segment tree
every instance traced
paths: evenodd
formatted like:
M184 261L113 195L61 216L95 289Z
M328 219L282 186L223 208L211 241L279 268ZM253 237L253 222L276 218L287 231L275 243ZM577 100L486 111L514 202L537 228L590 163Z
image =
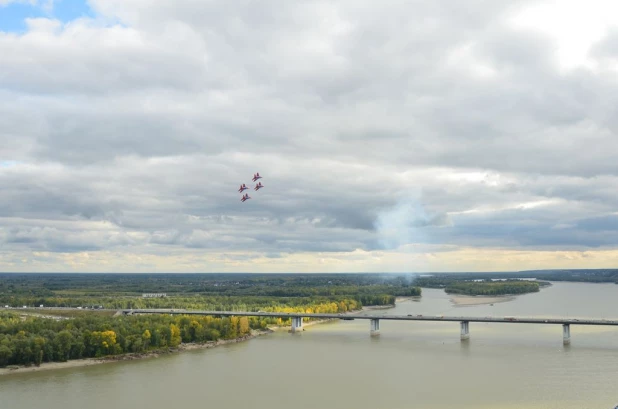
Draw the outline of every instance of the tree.
M33 359L36 366L40 366L42 362L44 354L44 347L46 343L46 342L45 338L38 336L32 340Z
M142 344L144 349L148 349L148 348L150 345L151 338L151 334L149 330L147 329L143 332L142 337Z
M250 333L250 330L249 321L247 317L241 317L239 320L239 335L242 336L246 335Z
M58 358L62 361L67 361L70 357L71 347L73 339L73 335L67 330L63 330L58 333L54 340L56 354Z
M95 356L101 356L116 353L116 332L109 330L107 331L96 331L92 332L92 338L93 346L95 346L97 352L96 352Z
M0 345L0 367L5 366L9 363L12 356L12 351L8 346L4 345Z
M170 327L171 334L171 338L169 344L170 347L177 347L181 342L182 341L180 328L174 324L171 324Z

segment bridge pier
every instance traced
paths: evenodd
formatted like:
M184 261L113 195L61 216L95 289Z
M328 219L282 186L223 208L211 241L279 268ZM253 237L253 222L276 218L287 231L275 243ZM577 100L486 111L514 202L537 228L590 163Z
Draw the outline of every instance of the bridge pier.
M563 344L566 345L570 344L570 324L563 324Z
M469 333L469 322L467 321L461 321L461 340L468 340L470 336Z
M378 319L371 319L370 322L370 335L372 336L379 335L380 331L380 320Z
M303 319L302 317L292 317L291 320L291 332L294 333L300 331L302 331L302 327Z

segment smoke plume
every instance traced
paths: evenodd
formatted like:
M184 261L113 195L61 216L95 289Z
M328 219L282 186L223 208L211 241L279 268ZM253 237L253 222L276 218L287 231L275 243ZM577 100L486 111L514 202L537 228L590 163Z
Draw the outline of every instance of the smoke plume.
M379 213L374 223L380 247L385 250L394 250L410 255L406 259L406 265L402 267L402 271L428 271L428 259L421 249L429 244L437 244L432 236L432 231L437 228L453 225L448 215L444 213L434 213L428 212L420 200L418 195L408 194L397 202L394 206ZM410 277L411 281L416 277Z

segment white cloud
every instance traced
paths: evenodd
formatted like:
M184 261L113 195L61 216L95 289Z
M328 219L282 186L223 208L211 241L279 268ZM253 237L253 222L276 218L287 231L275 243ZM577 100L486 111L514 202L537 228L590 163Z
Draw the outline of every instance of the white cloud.
M618 27L618 4L610 0L589 0L584 2L577 0L553 0L540 2L523 10L513 18L513 22L516 27L531 30L536 30L549 36L556 42L556 55L562 69L571 69L579 67L595 68L595 63L588 55L591 48L594 44L602 39L609 29Z
M25 4L33 6L37 6L41 7L45 11L50 13L53 9L55 0L0 0L0 7L7 6L11 4Z
M0 6L7 6L13 3L18 3L34 5L38 3L38 0L0 0Z
M567 23L580 13L576 3L517 1L471 1L464 10L456 1L389 1L378 6L370 2L349 1L301 3L262 2L259 6L232 6L224 2L125 0L91 1L97 16L64 23L51 19L30 19L25 34L0 33L0 54L5 56L0 81L0 270L165 270L176 264L179 271L271 271L445 269L500 269L506 266L500 255L508 255L511 268L563 265L562 251L572 260L589 260L605 266L618 238L616 153L618 149L615 74L601 68L614 59L612 20L602 17L598 30L589 23L610 9L597 2L582 14L583 42L568 48ZM235 189L260 170L265 187L242 204ZM562 69L592 63L593 70Z

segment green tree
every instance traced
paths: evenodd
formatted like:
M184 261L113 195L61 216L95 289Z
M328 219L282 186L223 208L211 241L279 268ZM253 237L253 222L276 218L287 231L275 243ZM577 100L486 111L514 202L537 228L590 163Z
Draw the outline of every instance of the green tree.
M71 350L73 339L73 335L67 330L63 330L58 333L54 340L56 354L58 358L62 361L67 361L70 357Z
M11 358L13 354L12 350L7 346L5 345L0 345L0 367L5 366L9 363Z

